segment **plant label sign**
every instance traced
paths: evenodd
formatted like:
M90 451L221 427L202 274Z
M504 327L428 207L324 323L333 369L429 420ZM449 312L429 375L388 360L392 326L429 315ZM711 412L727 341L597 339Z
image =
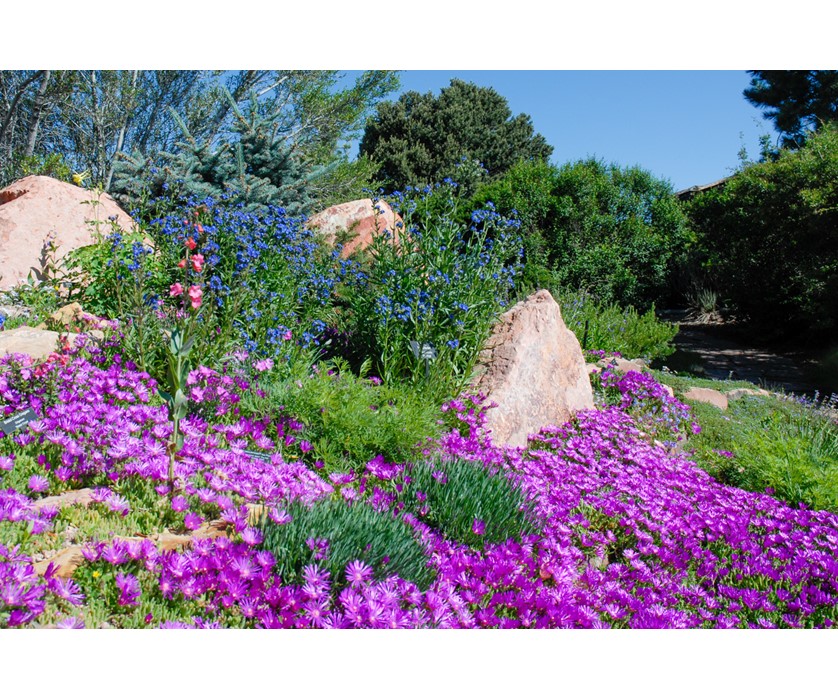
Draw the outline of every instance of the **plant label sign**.
M10 435L26 427L39 418L32 408L27 408L0 421L0 431L6 435Z
M270 455L263 453L251 450L243 450L244 454L252 458L266 463L270 463Z

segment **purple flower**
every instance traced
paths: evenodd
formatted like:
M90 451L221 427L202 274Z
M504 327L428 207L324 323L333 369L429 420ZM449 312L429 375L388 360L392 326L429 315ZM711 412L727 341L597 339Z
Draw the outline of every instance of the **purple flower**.
M47 478L41 475L32 475L28 482L28 488L35 493L41 493L49 491L49 482Z
M137 578L130 574L118 572L115 577L116 584L120 592L118 603L121 606L135 607L137 604L137 600L140 594L140 587Z
M193 512L188 512L184 518L184 526L189 530L193 531L199 529L203 523L201 516Z

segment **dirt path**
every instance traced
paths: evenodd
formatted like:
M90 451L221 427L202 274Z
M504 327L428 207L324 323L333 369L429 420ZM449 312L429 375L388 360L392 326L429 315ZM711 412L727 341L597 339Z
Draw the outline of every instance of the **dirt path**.
M743 380L770 388L781 388L788 392L811 394L818 390L822 395L838 391L838 382L835 377L827 377L819 363L801 353L781 353L750 346L740 339L731 338L719 325L705 325L680 321L680 330L674 341L678 351L661 363L674 371L685 372L714 379L726 379Z

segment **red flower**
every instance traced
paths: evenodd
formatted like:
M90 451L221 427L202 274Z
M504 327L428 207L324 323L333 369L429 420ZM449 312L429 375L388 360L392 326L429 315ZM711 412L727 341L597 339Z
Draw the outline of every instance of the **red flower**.
M195 272L200 272L204 263L204 259L203 255L199 254L194 254L196 255L191 256L191 261Z
M185 243L186 247L190 250L194 250L197 246L197 244L194 239L190 237L190 238L187 239Z
M186 260L184 259L183 259L178 263L178 267L182 269L185 268L186 264Z

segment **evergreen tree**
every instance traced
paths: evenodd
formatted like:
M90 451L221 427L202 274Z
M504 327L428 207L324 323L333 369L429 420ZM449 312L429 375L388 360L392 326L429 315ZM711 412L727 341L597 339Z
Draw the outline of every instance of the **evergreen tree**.
M200 198L234 192L233 197L253 209L268 204L280 205L293 214L308 212L349 194L345 181L358 191L370 184L371 165L366 158L350 163L345 155L345 141L356 135L362 120L377 101L397 85L396 75L386 71L366 71L348 88L334 90L340 76L334 71L242 71L229 77L219 92L225 103L204 111L209 114L197 132L192 124L174 114L184 138L168 151L152 155L137 151L125 157L116 174L114 192L131 208L145 199L159 196L165 192ZM250 91L246 100L241 94L246 88Z
M773 121L777 130L782 136L782 146L796 148L801 147L810 133L819 130L823 124L835 121L838 116L838 70L816 70L762 71L747 71L751 76L750 86L743 93L748 102L763 110L763 116Z
M369 119L360 146L360 153L380 163L378 175L390 189L431 184L450 177L465 185L467 191L475 188L479 169L489 180L501 175L520 159L546 160L553 150L542 135L534 133L531 118L523 113L513 118L505 98L492 89L453 79L448 87L442 89L438 98L429 92L424 94L412 91L403 94L397 101L379 104L375 115Z

